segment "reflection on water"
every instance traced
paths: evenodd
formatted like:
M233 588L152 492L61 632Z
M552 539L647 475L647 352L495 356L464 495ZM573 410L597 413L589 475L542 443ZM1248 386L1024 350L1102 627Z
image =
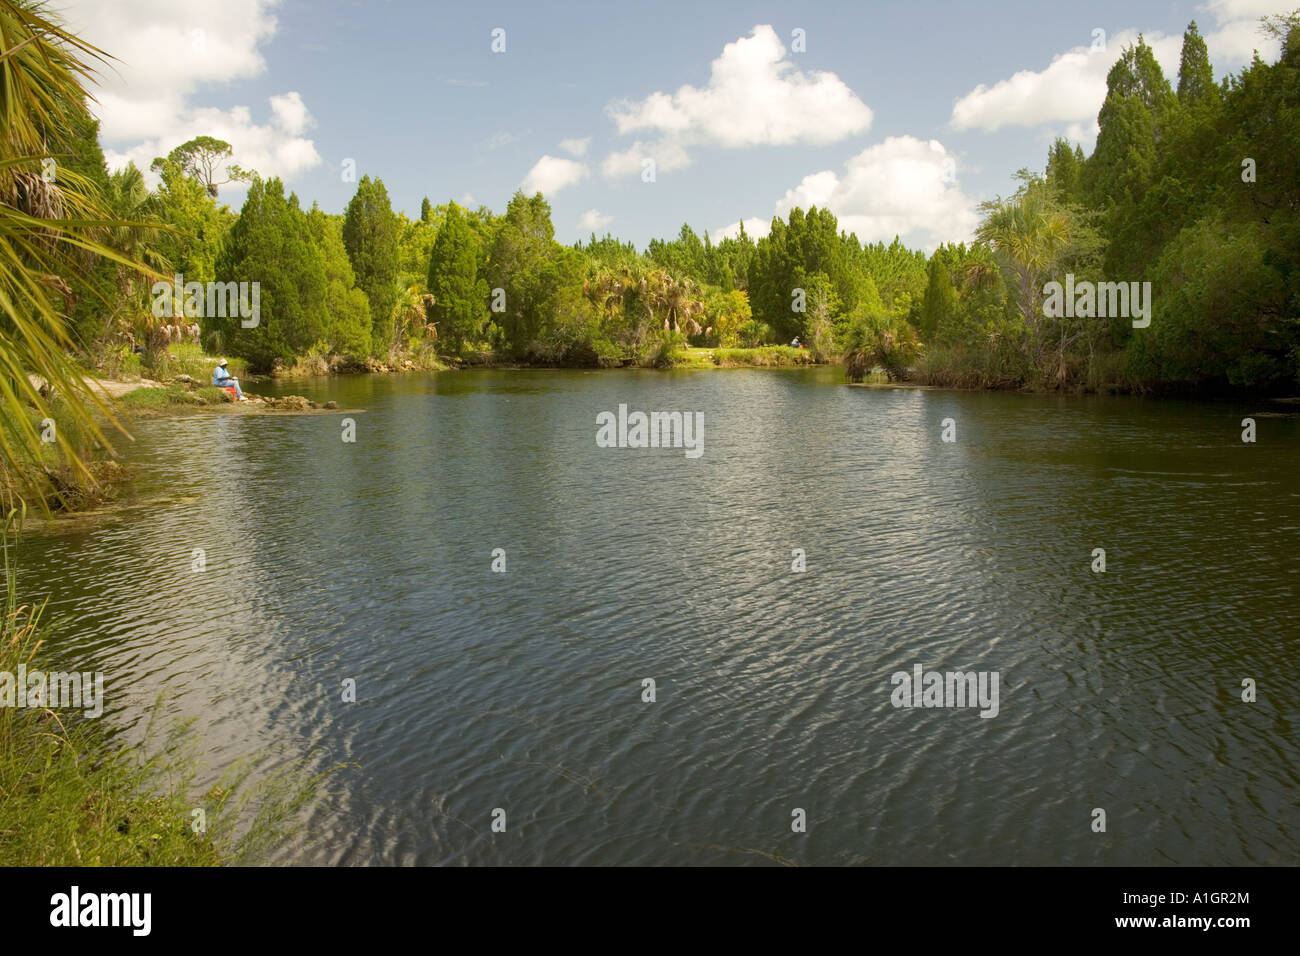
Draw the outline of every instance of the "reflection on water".
M365 864L565 863L1192 864L1294 863L1297 856L1297 533L1300 529L1300 428L1295 417L1261 417L1258 443L1241 444L1239 421L1258 406L845 388L834 369L684 373L488 371L295 383L286 390L356 408L357 442L341 442L341 416L190 417L144 423L128 456L142 501L95 522L61 525L25 541L20 585L66 621L51 643L59 661L105 671L108 719L135 735L160 690L170 715L195 717L211 775L247 754L274 766L312 752L319 766L354 760L362 769L339 775L282 862ZM595 415L618 408L703 411L706 454L595 447ZM1001 713L892 707L890 674L920 664L926 669L1000 672ZM1091 832L1092 808L1107 809L1107 833ZM941 419L956 421L957 443L939 442ZM1258 702L1240 701L1242 678L1257 680ZM807 810L808 833L791 832L792 809ZM358 703L341 702L343 679L357 680ZM507 833L490 832L493 809L507 811ZM507 573L489 571L495 548L506 551ZM1089 569L1097 547L1106 549L1106 574ZM791 572L793 549L806 551L807 572ZM656 702L642 702L643 679L656 681Z

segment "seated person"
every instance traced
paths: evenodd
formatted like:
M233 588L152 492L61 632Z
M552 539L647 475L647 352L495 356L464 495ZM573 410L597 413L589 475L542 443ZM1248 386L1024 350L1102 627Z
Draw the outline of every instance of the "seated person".
M230 375L227 369L227 361L223 358L213 373L212 384L215 386L225 388L235 388L237 400L242 401L244 397L242 391L236 378Z

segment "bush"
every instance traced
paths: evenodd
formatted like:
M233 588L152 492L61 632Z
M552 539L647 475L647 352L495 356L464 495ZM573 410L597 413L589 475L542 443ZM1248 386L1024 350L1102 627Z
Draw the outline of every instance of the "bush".
M638 364L644 367L664 368L677 364L685 358L685 350L687 346L686 336L679 332L664 330L648 337L646 342L637 358Z
M816 359L808 350L782 345L780 346L767 346L760 348L734 349L722 348L714 350L714 363L720 367L765 367L807 365L816 364Z
M921 355L922 347L913 326L901 317L892 318L879 312L856 316L845 336L843 357L849 381L859 382L878 365L891 381L906 378L909 368Z

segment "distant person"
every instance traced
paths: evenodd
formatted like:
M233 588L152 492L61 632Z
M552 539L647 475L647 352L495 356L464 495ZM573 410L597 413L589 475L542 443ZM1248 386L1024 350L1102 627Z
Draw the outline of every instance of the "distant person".
M797 336L791 341L791 346L795 348L802 348L802 344Z
M237 400L243 401L244 397L237 378L230 375L227 368L228 362L223 358L214 371L212 381L213 386L224 388L235 388Z

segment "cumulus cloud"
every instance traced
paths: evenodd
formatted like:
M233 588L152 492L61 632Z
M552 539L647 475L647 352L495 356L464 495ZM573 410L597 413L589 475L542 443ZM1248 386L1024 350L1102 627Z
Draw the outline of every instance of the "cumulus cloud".
M1057 55L1046 69L1039 71L1024 70L991 86L981 84L954 104L950 125L957 130L976 128L991 133L1004 126L1014 125L1030 127L1049 124L1092 124L1106 95L1106 76L1124 47L1138 40L1137 30L1126 30L1108 36L1104 49L1094 50L1088 43ZM1168 37L1155 33L1144 36L1167 75L1173 70L1176 74L1182 37Z
M118 58L100 69L92 109L101 122L101 138L109 165L116 169L133 160L147 174L150 161L197 135L211 135L232 143L235 163L265 175L289 178L322 162L312 142L301 135L312 125L311 116L298 91L270 96L266 116L260 123L247 105L221 109L196 105L191 99L206 86L257 76L267 68L259 48L275 34L277 23L272 11L279 0L223 0L222 16L215 18L207 0L142 0L125 16L120 5L94 0L56 0L54 7L74 33Z
M605 228L613 221L613 217L602 214L597 209L593 208L583 213L578 222L578 228L584 231L593 232L597 232Z
M963 193L956 181L957 162L939 141L900 136L869 147L846 161L843 174L828 170L810 174L775 203L775 213L784 218L792 208L826 207L835 214L843 231L855 233L862 242L891 241L895 236L930 249L943 242L969 241L979 221L975 201ZM755 235L767 233L766 222L759 234L756 220L746 220L746 231ZM728 230L738 230L735 223Z
M653 160L656 174L661 171L668 172L683 168L690 164L690 158L686 151L680 144L665 140L654 144L648 145L638 140L625 150L612 152L606 156L601 165L602 174L607 178L614 179L641 173L646 167L646 160Z
M562 140L559 145L561 149L573 156L578 157L585 155L591 140L591 136L584 138L574 138Z
M1086 143L1096 136L1095 119L1106 96L1106 76L1122 50L1138 40L1138 29L1127 29L1108 35L1104 50L1093 50L1091 43L1083 43L1054 57L1048 67L1039 71L1023 70L990 86L981 84L955 102L950 122L954 130L977 128L990 133L1004 126L1064 126L1067 137ZM1259 17L1274 12L1277 0L1213 0L1199 9L1216 23L1210 30L1199 24L1214 62L1231 67L1248 61L1257 49L1266 59L1278 55L1278 43L1260 33ZM1175 84L1183 39L1180 33L1171 37L1155 31L1144 35L1171 84Z
M690 163L687 148L703 145L738 148L762 145L827 145L870 128L873 113L836 74L827 71L798 71L771 25L757 25L748 36L727 44L718 58L713 61L708 84L701 88L683 84L675 93L656 92L639 101L620 100L606 108L620 134L649 133L662 137L650 146L639 141L630 149L611 154L601 166L606 176L621 176L640 169L640 156L654 156L659 170L677 169Z
M1276 0L1210 0L1205 8L1216 20L1216 28L1206 33L1206 40L1212 59L1240 65L1249 62L1256 50L1267 60L1274 60L1280 54L1280 46L1277 40L1261 33L1260 17L1276 14L1292 5Z
M526 194L540 192L549 197L567 187L575 184L590 175L588 168L584 163L548 155L543 155L532 168L523 180L521 187Z
M298 136L314 123L300 95L296 90L282 95L273 95L269 99L272 109L274 123L287 134L291 136Z

